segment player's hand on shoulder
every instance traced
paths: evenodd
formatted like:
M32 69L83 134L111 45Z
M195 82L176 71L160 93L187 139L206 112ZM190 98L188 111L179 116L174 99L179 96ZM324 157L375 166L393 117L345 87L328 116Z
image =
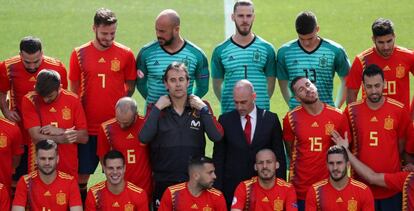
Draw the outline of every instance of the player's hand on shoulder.
M168 95L165 95L161 96L158 100L155 105L159 110L162 110L167 107L171 105L171 101Z
M16 123L21 121L21 119L17 112L13 111L11 111L7 109L8 110L4 112L4 117L9 120L15 122L16 122Z
M195 109L200 110L207 105L197 96L192 94L190 95L189 96L189 102L191 107Z

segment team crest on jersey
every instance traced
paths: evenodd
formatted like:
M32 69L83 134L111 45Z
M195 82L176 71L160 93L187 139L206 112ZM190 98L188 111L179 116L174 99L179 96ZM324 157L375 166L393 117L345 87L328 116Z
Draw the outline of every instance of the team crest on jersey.
M350 211L356 211L357 209L357 201L353 199L349 200L348 201L348 205L347 210Z
M112 60L111 61L111 70L116 72L120 70L120 61L116 58Z
M256 50L253 54L253 61L256 62L260 62L261 54L259 50Z
M71 109L66 107L62 109L62 119L66 120L70 120L71 118Z
M327 122L329 123L325 124L325 135L330 135L333 131L335 126L331 122Z
M6 136L3 134L1 134L0 137L0 148L4 148L7 147L7 136Z
M182 64L183 62L188 69L191 64L191 60L187 57L182 59Z
M124 207L124 211L133 211L134 209L134 205L132 204L126 204Z
M282 200L278 198L279 199L274 200L273 210L276 211L282 211L283 209L283 200Z
M405 74L405 67L400 64L399 64L397 68L396 66L396 77L399 78L403 78Z
M322 68L326 68L328 63L328 59L324 54L323 56L319 58L319 66Z
M66 194L61 192L59 193L57 193L56 196L56 203L59 205L65 205L67 203L66 200Z
M208 204L207 207L203 207L203 211L212 211L212 208L208 207Z
M393 128L393 122L394 122L393 118L392 118L389 116L385 119L384 124L384 129L388 130L392 130Z

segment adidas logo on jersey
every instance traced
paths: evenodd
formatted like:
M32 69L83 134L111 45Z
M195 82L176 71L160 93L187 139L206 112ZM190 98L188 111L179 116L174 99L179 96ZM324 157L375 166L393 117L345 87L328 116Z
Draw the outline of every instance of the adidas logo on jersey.
M229 61L234 61L235 60L233 56L231 54L228 58Z
M390 71L391 69L388 65L384 67L383 70L384 71Z
M194 203L191 207L191 209L198 209L198 206L195 204Z
M131 133L125 138L128 139L133 139L134 137Z
M262 202L269 202L269 199L266 197L265 196L262 200Z
M102 56L98 61L98 63L105 63L106 62L104 58Z
M51 193L48 191L47 190L44 194L44 196L51 196Z
M336 202L339 203L339 202L343 202L343 200L340 196L339 198L337 198Z
M371 122L378 122L378 120L375 116L371 118L370 121Z
M153 65L159 65L159 64L158 60L156 60Z
M36 81L36 79L33 75L29 80L29 81L34 82Z
M316 121L310 126L313 127L319 127L318 123Z
M53 107L48 111L51 112L57 112L55 108Z
M112 204L112 207L120 207L119 203L117 202L116 202Z

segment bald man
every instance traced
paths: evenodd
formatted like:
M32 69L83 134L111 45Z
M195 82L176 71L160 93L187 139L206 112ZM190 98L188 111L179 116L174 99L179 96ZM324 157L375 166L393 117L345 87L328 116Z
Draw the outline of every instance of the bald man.
M124 97L119 99L115 107L116 116L113 118L103 123L100 128L98 137L97 154L101 161L107 152L114 150L120 151L126 159L125 166L126 164L125 180L126 180L145 190L149 198L150 198L152 191L152 178L149 157L149 150L145 144L140 143L138 136L139 131L144 123L144 119L137 112L137 103L132 97Z
M204 52L194 44L189 41L182 38L180 34L180 18L177 12L170 9L163 11L156 17L155 28L157 40L149 43L141 49L137 57L137 63L138 75L137 88L140 93L146 100L147 104L156 102L160 96L166 95L167 91L163 83L162 77L167 66L173 62L179 62L184 63L188 70L190 78L190 84L188 87L188 94L194 94L202 98L208 91L209 76L208 63Z
M252 84L250 81L243 79L236 83L233 90L233 99L236 108L232 111L223 114L219 117L219 121L224 130L224 136L222 141L214 144L213 158L215 163L217 178L215 186L224 192L228 206L230 206L234 191L237 185L241 182L257 175L257 173L254 168L256 153L260 150L266 148L271 149L279 159L280 166L276 177L286 179L286 165L284 147L281 126L277 114L271 112L257 107L255 103L256 97L256 93Z

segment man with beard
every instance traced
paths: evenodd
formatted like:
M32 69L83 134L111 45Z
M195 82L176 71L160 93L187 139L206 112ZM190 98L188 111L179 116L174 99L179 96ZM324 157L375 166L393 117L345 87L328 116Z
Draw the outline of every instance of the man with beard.
M115 107L116 114L115 117L101 124L99 131L97 149L97 154L101 161L106 153L111 150L117 150L121 152L126 159L126 163L125 180L126 180L144 189L149 196L149 199L152 192L152 174L149 157L149 147L141 143L138 138L138 134L144 123L144 118L137 113L137 103L132 97L124 97L119 99Z
M22 99L29 91L33 91L36 81L37 74L43 69L50 69L58 72L61 78L62 89L67 89L67 74L66 69L62 62L54 58L43 55L41 40L38 38L31 36L26 36L20 42L20 51L19 55L10 58L0 63L0 108L4 117L13 122L17 123L20 128L22 135L24 147L24 152L20 160L20 164L16 169L13 179L14 187L21 176L29 172L34 170L34 168L28 169L28 166L32 168L33 164L28 164L28 160L33 160L33 158L28 156L28 147L31 143L30 136L24 128L22 120ZM9 91L9 99L7 100L7 94Z
M93 30L95 34L95 39L79 47L75 48L71 55L70 64L70 72L69 77L71 84L71 90L80 96L88 122L88 127L89 139L88 143L79 145L79 183L81 191L82 199L85 200L89 175L94 173L99 160L96 154L97 140L98 131L101 123L115 116L114 108L116 103L121 97L128 96L132 96L135 89L136 71L134 53L127 47L114 41L117 28L117 19L114 13L110 9L101 8L96 11L94 18Z
M365 211L374 211L374 200L371 191L368 186L354 179L347 176L348 169L350 166L348 155L344 147L335 145L330 147L327 153L327 166L329 173L329 178L318 182L312 185L309 189L306 196L306 210L311 211L322 210L320 211L342 210Z
M414 51L395 45L396 36L394 32L394 24L390 19L378 18L372 25L372 40L375 45L356 56L351 68L346 84L347 88L347 104L356 101L359 90L361 86L363 69L371 64L375 64L381 68L384 72L385 84L383 91L383 95L394 99L404 104L408 109L410 106L410 72L414 75ZM363 91L363 98L365 98L365 94Z
M153 204L154 210L158 207L163 193L166 188L172 185L183 182L188 180L188 160L192 157L205 155L206 134L211 141L216 142L221 140L223 136L223 129L214 116L208 102L202 100L196 96L187 94L187 89L189 85L189 76L186 67L183 63L174 62L167 67L163 78L165 86L169 94L161 96L155 104L150 104L144 125L139 135L139 140L144 144L149 144L150 150L150 157L154 180Z
M299 210L304 210L306 193L311 185L323 179L328 177L328 173L325 169L325 156L330 146L334 144L331 139L331 132L336 129L342 134L350 129L344 115L343 117L342 111L319 100L318 90L314 84L309 79L304 76L298 76L292 80L290 89L295 95L296 100L302 104L286 114L283 123L283 135L286 145L286 149L290 156L289 180L294 186L296 190L298 201L298 206Z
M104 155L102 162L102 166L107 180L100 182L89 189L85 205L85 211L97 211L95 210L105 211L118 210L145 211L149 211L148 201L146 192L141 188L129 182L124 179L125 169L126 171L125 159L122 153L115 150L111 150Z
M208 92L209 80L209 74L207 58L202 50L194 44L189 41L182 38L180 34L180 18L177 12L171 9L168 9L163 11L156 17L155 28L157 40L147 44L140 51L137 57L137 63L138 75L137 88L144 99L146 99L147 104L156 102L160 96L167 94L168 90L165 89L162 77L167 66L173 62L180 62L186 64L190 78L190 84L187 89L189 94L194 94L201 98Z
M249 0L237 0L233 8L233 13L231 17L235 24L236 28L235 34L217 46L214 50L211 60L213 84L214 93L221 103L221 113L232 111L235 107L233 100L233 88L236 82L242 79L248 79L255 87L257 94L256 102L259 107L266 110L270 110L270 104L269 102L274 90L276 73L275 54L273 46L269 43L253 33L252 28L255 17L253 3Z
M346 116L348 117L349 125L351 126L353 142L352 149L356 156L364 163L376 172L393 173L401 170L401 155L404 149L406 130L410 124L408 111L403 104L391 98L383 96L383 91L385 83L383 70L378 66L373 64L366 67L362 75L363 87L367 97L356 102L349 104L345 111ZM377 210L401 210L401 194L397 191L373 185L369 185L372 191L375 199L375 206Z
M61 211L71 210L70 211L82 211L82 204L76 179L72 176L60 171L55 170L59 161L58 146L53 140L43 140L36 143L36 158L37 170L30 173L22 177L18 182L15 197L13 203L12 211L22 211L27 210L42 211L46 210Z
M212 159L202 156L201 157L195 156L190 161L188 168L189 180L186 182L171 186L164 192L158 211L176 211L199 210L222 211L227 211L225 200L223 194L218 190L212 187L213 183L216 178L214 165Z
M278 210L293 211L297 210L296 195L294 187L289 183L282 179L276 177L276 172L279 167L279 164L273 151L269 149L263 149L256 153L256 162L254 165L255 170L257 171L258 175L240 183L235 192L231 209L233 211L251 210L252 211L269 211Z
M344 92L345 86L345 77L348 73L350 64L347 56L343 47L333 41L319 37L319 27L315 14L309 11L303 11L297 16L295 24L298 38L285 44L278 50L277 57L277 75L281 91L284 98L290 109L294 108L300 104L296 99L294 95L289 92L289 85L296 76L306 76L318 89L319 96L321 101L330 105L340 108L345 100ZM333 91L333 76L337 73L341 82L334 104L332 93Z

